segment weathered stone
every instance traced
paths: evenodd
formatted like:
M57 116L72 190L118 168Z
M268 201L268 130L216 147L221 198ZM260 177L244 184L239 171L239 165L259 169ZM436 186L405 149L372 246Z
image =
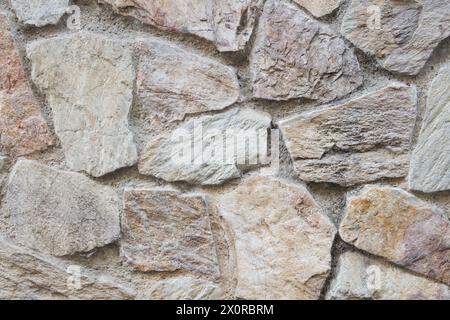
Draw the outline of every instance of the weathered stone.
M450 285L450 223L444 212L436 208L408 193L398 188L375 186L366 186L359 195L347 198L347 207L345 215L340 227L340 234L342 239L360 249L385 258L400 266L407 268L416 272Z
M185 181L192 184L213 185L218 185L229 179L240 177L241 171L253 166L263 164L262 158L267 156L267 142L268 134L267 130L271 124L271 118L268 114L245 108L237 108L221 114L193 119L182 125L171 133L162 135L152 140L143 151L139 164L139 172L143 174L152 175L167 181Z
M156 40L143 40L139 47L139 57L137 75L137 92L140 102L144 108L150 109L159 118L167 121L182 120L186 114L191 114L223 109L235 103L239 96L239 83L237 79L236 71L232 68L211 60L186 51L175 46Z
M133 94L134 71L131 52L119 42L87 32L80 32L61 37L34 42L28 48L28 57L33 62L32 73L33 80L46 95L53 112L55 130L60 139L66 158L66 163L73 171L84 171L97 177L134 164L137 160L137 153L132 134L128 127L128 114L132 104Z
M406 0L402 1L396 0L352 0L344 19L341 30L342 34L356 46L369 54L375 56L382 67L388 70L409 75L414 75L418 74L440 42L450 36L450 2L446 0Z
M124 210L122 218L122 227L121 254L126 261L139 271L174 271L185 270L193 273L209 275L216 277L220 274L218 265L216 249L211 229L207 204L205 198L200 195L187 195L169 190L148 190L130 189L125 191Z
M409 150L416 117L416 89L399 83L393 83L380 90L368 94L341 105L326 107L313 111L306 112L281 121L279 125L289 151L294 162L295 169L301 179L306 181L335 183L344 186L349 186L384 178L396 178L406 176L408 172L409 160Z
M8 21L6 16L0 13L0 125L0 143L6 152L14 156L19 156L29 154L36 151L42 151L48 148L54 141L53 137L50 133L46 122L42 115L39 105L29 85L19 54L15 45Z
M330 290L327 295L328 299L355 299L396 300L450 300L450 289L446 285L437 283L421 277L408 273L401 269L355 252L345 252L339 259L337 275L333 281Z
M335 227L323 213L305 187L269 177L257 176L246 180L233 191L221 197L219 206L221 214L230 227L235 244L237 288L235 293L238 298L251 299L317 299L324 284L330 269L331 255L331 248L335 234Z
M98 273L80 266L72 265L69 263L53 257L43 255L17 246L0 238L0 299L24 299L28 300L71 299L96 300L115 299L133 299L136 295L135 290L106 275ZM77 277L79 272L79 283Z
M260 21L254 46L251 56L251 74L254 97L273 100L286 100L296 98L305 98L322 101L330 101L347 95L361 85L362 78L358 62L353 52L338 35L326 25L310 18L295 5L287 3L283 0L268 0L265 5L263 14Z
M69 0L11 0L11 5L14 10L19 21L26 25L33 25L39 27L52 24L53 25L57 24L66 11L69 5Z
M27 160L19 160L12 170L8 183L0 223L0 229L17 243L40 251L44 253L60 256L73 254L77 252L86 252L98 247L108 244L118 239L120 234L119 203L118 197L114 190L109 187L101 185L92 181L81 174L56 170L50 168L35 161Z
M216 300L223 299L223 290L216 284L208 281L187 277L182 277L166 280L157 281L146 294L149 298L156 300Z
M321 17L330 14L338 8L341 4L343 0L295 0L293 1L297 3L306 9L312 14L317 17Z
M450 190L450 142L448 138L450 135L450 63L441 69L438 75L433 81L428 94L427 109L418 143L412 156L410 168L409 183L411 189L426 192L432 192Z
M192 34L211 41L215 44L219 51L237 51L243 49L250 38L254 28L257 10L262 6L262 0L211 0L207 1L201 0L155 0L151 1L145 0L100 0L100 2L111 4L116 12L125 15L134 17L147 24L149 24L161 29Z

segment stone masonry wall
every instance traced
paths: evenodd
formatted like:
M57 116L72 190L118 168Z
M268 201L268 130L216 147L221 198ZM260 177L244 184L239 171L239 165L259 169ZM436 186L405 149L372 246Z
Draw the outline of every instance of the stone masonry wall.
M0 299L450 299L450 2L446 0L126 0L0 0Z

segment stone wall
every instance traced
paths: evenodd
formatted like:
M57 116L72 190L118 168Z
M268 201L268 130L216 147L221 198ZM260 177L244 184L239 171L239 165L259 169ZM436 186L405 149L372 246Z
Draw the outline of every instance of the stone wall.
M188 0L102 0L0 0L0 122L1 174L0 247L0 299L450 299L450 2L446 0L318 0Z

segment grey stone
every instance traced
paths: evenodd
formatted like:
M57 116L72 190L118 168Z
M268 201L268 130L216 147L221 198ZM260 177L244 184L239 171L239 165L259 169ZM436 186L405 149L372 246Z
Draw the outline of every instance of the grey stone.
M294 0L294 2L298 3L298 4L306 9L312 14L317 17L321 17L330 14L336 10L340 6L343 1L344 0Z
M219 300L223 299L223 291L219 285L209 281L187 277L180 277L176 278L157 281L145 295L156 300Z
M14 10L19 21L26 25L31 25L39 27L57 24L66 11L69 6L69 0L11 0L11 5Z

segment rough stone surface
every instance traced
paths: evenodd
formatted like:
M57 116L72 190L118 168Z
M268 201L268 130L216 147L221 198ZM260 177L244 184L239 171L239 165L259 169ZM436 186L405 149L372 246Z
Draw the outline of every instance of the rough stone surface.
M180 48L157 40L143 40L139 46L139 59L137 73L137 92L139 101L144 107L152 110L156 117L164 121L182 120L186 114L192 114L223 109L235 103L239 96L239 84L235 69L186 51Z
M114 10L121 14L132 16L147 24L149 24L161 29L193 34L213 42L217 47L219 51L237 51L243 49L250 38L254 28L257 10L262 6L262 0L212 0L208 1L200 0L158 0L154 1L142 0L101 0L100 2L108 3L112 5Z
M297 3L306 9L312 14L317 17L321 17L325 15L331 14L333 12L340 6L343 1L344 0L295 0L293 1Z
M151 287L147 294L151 299L160 300L214 300L223 299L223 291L217 284L204 280L187 277L181 277L172 279L158 281L156 284Z
M27 49L28 56L33 65L32 72L33 81L46 95L52 109L56 133L60 139L65 153L67 165L73 170L86 172L96 177L112 172L117 169L135 164L137 160L137 153L132 134L128 127L128 116L133 97L133 85L135 74L132 62L132 54L123 44L105 37L85 32L80 32L65 36L34 42Z
M78 252L86 252L98 247L108 244L118 239L120 234L119 201L117 194L112 188L95 183L81 174L56 170L50 168L35 161L27 160L20 160L12 170L6 190L0 223L1 230L17 243L47 254L58 256L69 255Z
M50 133L46 122L42 115L39 105L29 85L27 77L23 68L20 56L15 44L8 21L6 16L0 13L0 120L0 143L5 152L15 156L20 156L47 149L54 141L53 137Z
M410 75L418 74L441 41L450 36L450 2L446 0L423 0L419 1L411 0L388 0L384 1L372 0L352 0L344 19L341 30L343 35L359 48L377 58L381 66L388 70Z
M122 218L122 228L121 253L125 260L139 271L188 271L194 273L215 276L219 276L219 272L216 249L210 225L208 206L204 197L200 195L187 195L169 190L151 190L127 189L124 196L124 212Z
M362 78L358 62L353 52L338 35L326 25L310 18L295 5L287 3L283 0L268 0L265 5L263 14L260 20L254 47L251 54L250 63L253 93L256 98L275 100L286 100L296 98L305 98L323 101L330 101L347 95L361 85Z
M106 275L98 273L80 266L80 269L75 269L76 266L52 257L43 255L17 246L5 240L0 238L0 299L41 300L58 299L56 300L67 299L97 300L114 299L133 299L136 294L134 290L123 284L118 280ZM71 282L70 277L76 274L80 270L80 286L78 290L77 286L77 281Z
M339 231L342 239L360 249L385 258L401 266L450 285L450 223L444 212L406 192L398 188L377 186L366 186L360 194L347 199L347 209Z
M39 27L47 25L53 25L58 23L60 19L64 14L69 5L69 0L11 0L11 5L14 10L19 21L26 25L33 25Z
M218 185L229 179L240 177L241 171L251 165L255 166L261 163L260 159L267 154L267 130L271 124L271 118L268 114L245 108L239 108L221 114L193 119L182 125L171 133L162 135L149 142L142 154L139 163L139 173L156 176L167 181L185 181L192 184L213 185ZM246 141L256 141L253 137L257 137L257 142L252 144L253 148L246 148L245 139L246 135L250 138ZM245 161L239 160L246 157ZM235 156L241 157L236 159Z
M434 80L428 93L427 110L419 138L419 141L412 156L409 179L410 189L426 192L432 192L450 190L450 118L450 64L446 64L440 71L438 75Z
M221 214L231 229L234 240L236 260L236 271L237 285L235 294L238 298L249 299L317 299L325 282L330 269L331 255L331 248L335 234L335 227L321 210L305 187L269 177L257 176L246 180L233 191L221 197L219 206Z
M321 182L330 182L345 186L349 186L357 184L376 180L384 177L395 178L406 176L408 172L409 160L409 150L416 117L416 89L402 84L394 83L384 88L368 94L344 104L303 113L281 121L279 125L294 163L295 169L301 179L306 181Z
M339 259L337 276L332 283L327 296L328 299L354 299L397 300L450 300L450 289L446 285L437 283L429 280L425 278L413 275L391 265L365 256L355 252L345 252Z

